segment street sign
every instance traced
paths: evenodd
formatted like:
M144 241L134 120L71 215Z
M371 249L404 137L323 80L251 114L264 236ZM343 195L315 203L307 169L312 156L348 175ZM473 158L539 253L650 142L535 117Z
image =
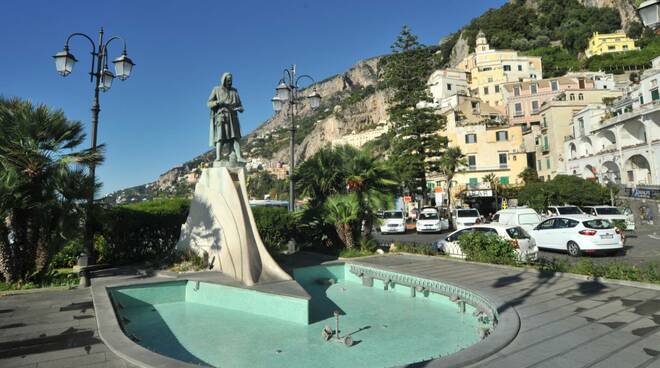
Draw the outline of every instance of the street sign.
M404 196L403 198L405 203L410 203L412 201L412 197L410 196Z

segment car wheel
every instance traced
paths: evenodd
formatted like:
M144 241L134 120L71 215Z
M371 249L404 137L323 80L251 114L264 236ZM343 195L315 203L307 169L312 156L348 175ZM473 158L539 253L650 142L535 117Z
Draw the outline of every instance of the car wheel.
M581 256L580 255L580 249L577 243L573 242L574 241L569 241L567 245L567 250L569 255L575 257Z

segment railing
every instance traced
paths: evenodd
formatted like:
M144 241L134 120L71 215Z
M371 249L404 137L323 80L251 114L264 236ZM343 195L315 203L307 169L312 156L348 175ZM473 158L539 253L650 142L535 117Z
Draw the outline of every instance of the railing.
M614 151L618 150L617 149L617 145L615 144L611 144L603 146L601 150L600 149L600 153L604 153Z
M500 170L504 170L509 169L509 168L508 164L500 164L496 165L490 165L474 166L470 166L466 167L463 171L487 171Z

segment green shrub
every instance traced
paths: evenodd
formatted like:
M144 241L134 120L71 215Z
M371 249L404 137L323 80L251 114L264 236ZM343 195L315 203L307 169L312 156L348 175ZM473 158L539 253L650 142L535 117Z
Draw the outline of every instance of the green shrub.
M619 230L621 232L625 231L627 229L627 225L625 220L614 219L616 220L612 220L612 222L615 228Z
M415 254L428 255L433 255L437 254L433 247L429 244L402 243L396 242L391 249L392 252L402 252Z
M56 254L52 258L50 266L51 269L65 268L69 268L75 266L78 258L83 250L83 246L81 240L71 240Z
M157 262L163 260L171 259L174 255L175 246L180 234L181 226L186 220L190 203L189 199L177 198L166 198L107 208L102 211L100 223L103 240L99 244L103 249L102 256L105 262L116 264L123 264L146 261Z
M467 232L459 237L458 244L465 255L467 260L473 261L484 262L499 264L511 264L515 263L516 255L512 244L508 241L495 234L487 234L480 232Z
M295 222L293 216L285 208L275 207L255 207L252 210L259 233L262 239L269 251L274 252L284 250L288 241L294 237L295 229Z

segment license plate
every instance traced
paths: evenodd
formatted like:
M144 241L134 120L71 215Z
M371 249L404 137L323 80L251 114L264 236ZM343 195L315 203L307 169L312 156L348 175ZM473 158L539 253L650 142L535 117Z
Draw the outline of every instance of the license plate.
M600 235L601 239L611 239L613 238L613 234L602 234L604 235Z
M389 224L388 227L397 227L397 224Z

